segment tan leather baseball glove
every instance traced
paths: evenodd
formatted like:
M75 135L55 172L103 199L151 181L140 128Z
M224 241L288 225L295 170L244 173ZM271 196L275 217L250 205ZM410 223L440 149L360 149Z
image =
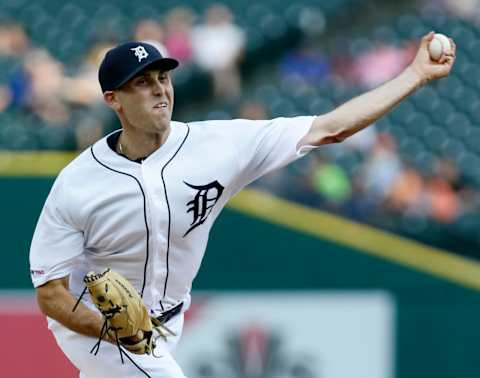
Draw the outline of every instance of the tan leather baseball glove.
M141 297L137 291L125 277L109 269L101 273L90 272L84 277L84 281L89 292L92 300L105 319L104 329L103 333L108 332L109 337L119 346L121 346L133 353L140 354L151 354L155 347L156 340L160 337L166 338L168 334L174 333L160 323L155 319L150 317Z

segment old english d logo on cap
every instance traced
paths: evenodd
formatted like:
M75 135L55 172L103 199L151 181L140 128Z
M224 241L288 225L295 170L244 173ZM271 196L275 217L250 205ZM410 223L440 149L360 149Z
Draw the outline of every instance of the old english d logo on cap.
M139 62L143 61L141 60L147 58L149 55L144 46L140 45L139 46L129 49L133 51L134 51L134 55L138 58L138 62Z

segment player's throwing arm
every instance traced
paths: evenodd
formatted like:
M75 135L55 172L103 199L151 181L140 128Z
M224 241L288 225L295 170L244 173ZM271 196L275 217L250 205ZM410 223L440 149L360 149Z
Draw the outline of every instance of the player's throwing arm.
M439 47L436 38L437 34L431 32L422 38L418 51L413 61L401 74L377 88L370 91L351 100L325 115L318 116L315 120L310 131L301 142L305 145L318 146L324 144L340 142L376 121L391 110L404 99L420 87L434 80L448 76L454 64L456 47L453 39L447 39L451 46ZM445 44L446 36L443 42ZM433 57L429 54L433 53Z

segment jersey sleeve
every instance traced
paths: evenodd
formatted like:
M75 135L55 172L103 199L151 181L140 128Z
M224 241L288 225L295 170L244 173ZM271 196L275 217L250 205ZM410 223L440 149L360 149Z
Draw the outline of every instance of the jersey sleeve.
M68 275L73 271L77 257L83 253L84 245L84 240L83 233L75 227L68 215L67 203L65 203L61 179L59 177L54 184L45 203L39 218L33 237L30 248L30 269L31 277L34 287L38 287L51 280L61 278Z
M311 116L301 116L303 117L281 118L265 121L234 120L238 123L233 127L234 147L236 151L240 171L236 182L235 192L239 191L245 186L266 173L284 166L303 156L316 147L312 146L299 146L299 141L307 134L311 127L315 117Z

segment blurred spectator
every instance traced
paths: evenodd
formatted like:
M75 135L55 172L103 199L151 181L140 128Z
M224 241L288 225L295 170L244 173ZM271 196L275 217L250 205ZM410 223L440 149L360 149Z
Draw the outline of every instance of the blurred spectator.
M223 5L217 4L211 6L206 13L206 22L193 30L192 42L195 62L202 68L209 72L213 75L215 95L220 98L235 98L239 96L240 92L240 76L238 64L245 46L245 36L243 30L233 23L232 15L229 9Z
M480 208L480 195L479 191L474 188L475 187L469 185L465 185L457 191L457 195L460 202L460 207L459 211L461 215L478 212Z
M372 217L379 211L378 203L372 199L372 197L366 193L365 189L365 185L363 183L361 175L355 175L351 177L351 192L352 194L349 201L344 207L345 215L349 217L363 221L371 221Z
M368 158L360 173L363 177L363 182L365 186L365 192L374 199L377 203L381 203L386 199L399 175L402 171L402 163L396 152L395 142L391 136L382 133L378 135L376 143L371 154Z
M460 176L457 168L455 164L452 160L448 159L438 159L435 163L434 167L434 171L436 176L440 177L448 182L453 188L457 188L461 185L460 180Z
M134 34L134 40L153 40L159 42L163 42L164 40L165 32L163 27L159 21L152 19L144 19L139 21L135 27Z
M441 2L445 7L447 9L453 14L458 17L466 19L478 20L480 15L480 0L442 0ZM436 1L434 5L438 5L438 1Z
M413 167L409 167L402 171L396 179L388 195L388 207L390 207L398 212L405 212L410 210L414 210L417 212L426 213L425 198L424 199L425 184L423 178L418 171L416 171Z
M440 177L433 177L427 180L427 195L429 203L429 215L437 221L445 223L451 223L456 220L459 215L459 201L451 185L444 179Z
M21 62L30 47L30 41L22 25L15 23L0 24L0 62L6 62L2 68L4 72L0 73L1 79L11 82L6 85L0 85L0 112L2 112L14 103L18 103L25 89L22 85L21 81L15 81L13 75L20 72L17 66L21 66Z
M65 123L69 117L69 110L65 103L62 95L64 90L64 79L63 66L60 62L56 60L45 50L37 48L28 53L25 58L23 68L11 82L14 83L12 92L17 102L13 104L30 110L43 121L51 125L56 125Z
M0 24L0 55L12 56L17 57L22 57L27 51L29 49L30 43L29 39L22 25L15 23L8 24Z
M367 128L361 131L346 139L343 143L343 145L355 151L359 151L363 154L368 154L372 150L376 143L377 137L377 129L375 123Z
M353 63L352 70L352 77L355 82L367 88L372 88L377 86L392 78L401 72L412 60L417 48L415 44L409 44L403 48L382 43L379 43L378 45L358 56Z
M75 143L77 150L83 150L92 144L99 139L104 135L104 126L98 116L90 115L86 114L78 123L75 129Z
M83 63L75 76L65 78L64 83L64 97L72 104L83 106L94 106L103 102L103 97L98 82L98 68L105 54L114 44L103 42L101 42L92 46L85 57Z
M282 76L295 76L302 79L311 84L320 83L331 74L331 66L328 57L323 54L318 50L311 48L306 47L288 52L281 60L280 65Z
M452 161L445 159L438 159L434 167L434 175L427 180L426 193L428 199L430 216L436 220L445 223L451 223L457 219L460 213L460 201L454 189L459 183L459 175L456 166Z
M133 39L137 41L143 41L151 44L155 46L160 52L164 56L170 56L169 52L164 44L165 40L165 32L164 28L160 22L156 20L152 19L142 19L136 26L134 32Z
M111 131L106 128L106 123L105 118L108 113L108 109L103 104L103 96L98 81L98 68L105 54L114 45L108 42L99 42L91 47L84 59L83 63L75 76L64 78L64 91L63 96L68 101L72 111L76 113L76 121L74 133L75 145L78 150L83 150L100 138L107 132Z
M331 209L335 209L339 208L350 199L352 189L349 177L341 167L335 164L329 163L324 163L320 162L314 169L312 175L312 186L316 194L322 197L326 202L327 207Z
M245 119L260 120L268 119L267 111L266 111L265 107L262 103L254 101L247 101L242 103L239 110L238 115L239 113L239 118Z
M191 9L184 7L177 7L168 12L165 18L166 22L166 30L165 45L171 57L178 59L183 64L189 63L192 59L193 52L191 39L194 19L195 21L195 15Z
M11 93L7 86L0 86L0 113L4 111L10 104L12 100Z
M29 106L30 89L31 91L30 84L31 86L30 78L24 66L22 65L12 71L8 78L8 82L6 88L7 93L8 91L7 97L9 101L8 107L15 108L20 108L25 109Z

